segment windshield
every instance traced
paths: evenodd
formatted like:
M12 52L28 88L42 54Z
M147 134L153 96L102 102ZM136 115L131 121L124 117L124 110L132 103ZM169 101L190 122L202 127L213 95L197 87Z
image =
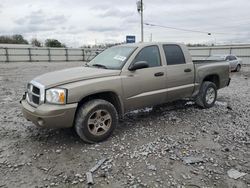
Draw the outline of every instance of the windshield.
M132 47L121 46L117 47L113 47L106 50L101 53L86 65L100 68L112 69L119 70L123 67L127 60L134 51L136 48L137 47Z

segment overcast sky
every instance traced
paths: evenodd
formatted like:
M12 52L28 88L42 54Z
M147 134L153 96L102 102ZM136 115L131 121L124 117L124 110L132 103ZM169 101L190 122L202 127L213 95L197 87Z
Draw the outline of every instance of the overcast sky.
M140 18L136 8L136 0L107 0L103 1L97 0L0 0L0 35L21 34L29 40L35 37L43 41L48 38L55 38L65 43L67 46L76 47L86 44L121 42L125 40L125 35L136 35L137 41L140 41ZM145 22L165 26L204 31L213 33L211 36L203 33L194 33L167 29L157 27L145 26L145 41L149 41L152 32L153 41L161 41L193 43L209 43L213 42L220 43L250 43L250 0L144 0Z

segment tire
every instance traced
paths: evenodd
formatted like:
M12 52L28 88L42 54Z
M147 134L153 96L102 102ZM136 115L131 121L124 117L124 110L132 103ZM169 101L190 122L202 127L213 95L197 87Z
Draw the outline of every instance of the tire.
M213 107L215 102L217 98L217 88L215 84L213 82L205 81L202 85L200 89L199 93L196 99L196 104L202 108L204 108L204 109Z
M80 107L77 112L75 122L75 128L76 132L82 140L88 143L94 143L103 141L109 137L112 133L116 127L118 122L118 114L116 109L112 104L107 101L99 99L95 99L85 103L81 106Z
M236 72L240 72L241 68L241 65L237 65L236 69L235 70Z

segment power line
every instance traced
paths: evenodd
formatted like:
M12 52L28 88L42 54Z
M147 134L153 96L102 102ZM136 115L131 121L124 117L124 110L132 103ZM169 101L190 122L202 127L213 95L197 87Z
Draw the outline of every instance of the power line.
M240 35L239 33L235 34L237 33L227 33L213 32L209 32L197 30L193 30L189 29L181 28L166 26L159 25L155 24L148 23L144 23L145 25L154 27L158 27L170 29L182 31L188 32L192 32L205 34L210 35L214 34L227 35L229 34L234 35Z
M158 24L145 23L145 25L155 27L159 27L164 28L177 30L189 32L193 32L206 34L211 35L211 33L202 31L194 30L179 28L171 27L167 26L157 25Z

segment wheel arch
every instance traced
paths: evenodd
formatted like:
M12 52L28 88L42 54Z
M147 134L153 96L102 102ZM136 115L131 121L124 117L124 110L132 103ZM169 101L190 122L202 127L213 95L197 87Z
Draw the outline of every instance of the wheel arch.
M77 114L78 109L86 102L95 99L102 99L107 101L114 105L114 106L116 109L120 119L121 118L122 118L124 114L124 109L122 101L118 94L112 91L106 91L102 92L99 92L95 93L82 97L82 98L78 103L76 112Z
M202 82L203 84L205 81L209 81L212 82L216 85L217 89L220 89L220 79L219 75L215 74L213 74L209 75L205 76L205 77Z

